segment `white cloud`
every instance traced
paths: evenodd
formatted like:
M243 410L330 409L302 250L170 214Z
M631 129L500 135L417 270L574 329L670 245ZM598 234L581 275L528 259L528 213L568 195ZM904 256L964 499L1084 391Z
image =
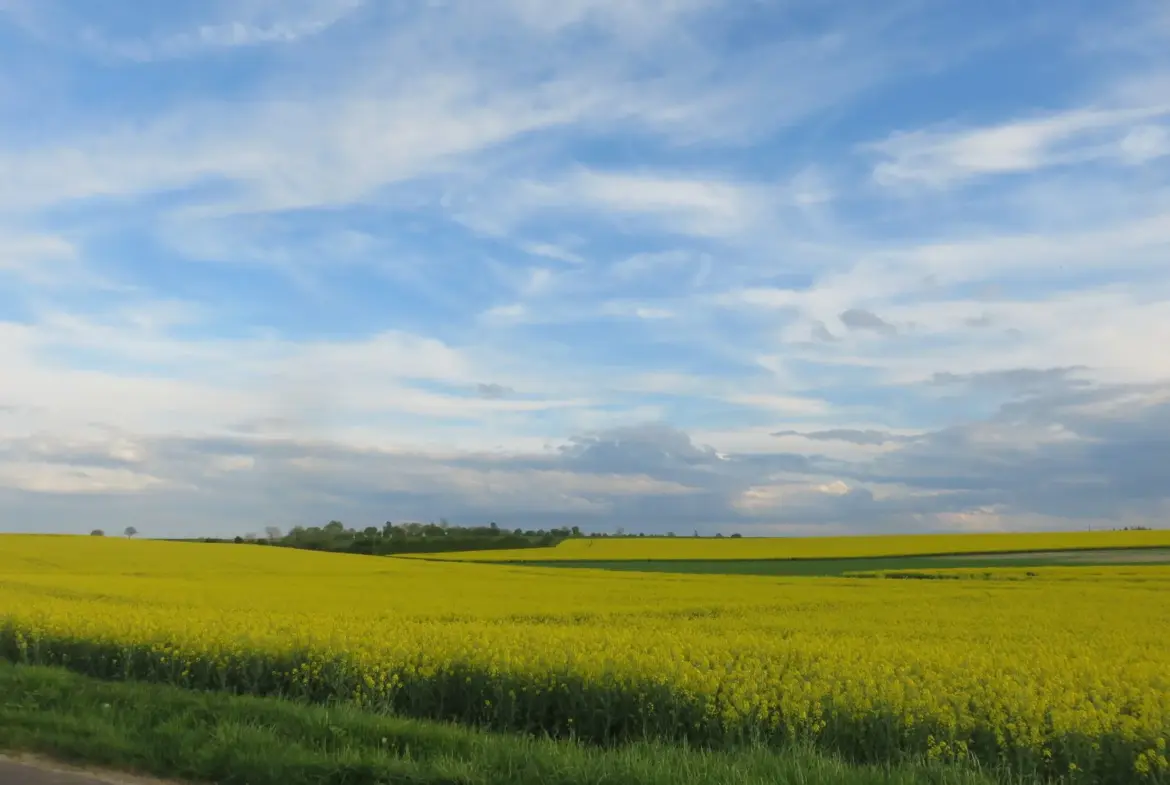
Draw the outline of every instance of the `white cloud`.
M129 470L79 465L67 465L47 463L0 463L0 487L45 494L103 494L114 493L127 494L148 491L159 492L173 487L170 483L152 475Z
M25 212L74 200L108 198L129 199L201 188L198 198L181 198L195 215L346 205L381 197L385 187L431 176L459 180L469 173L498 171L499 164L476 156L536 132L572 127L580 134L605 136L629 130L715 141L731 139L743 131L724 127L729 119L765 130L777 120L754 112L760 93L776 89L775 83L745 84L739 71L759 72L761 61L722 63L704 43L686 71L666 67L667 76L641 68L643 53L608 45L641 19L648 29L666 30L698 3L644 1L634 3L582 2L551 10L540 3L503 6L458 2L446 7L418 8L372 30L357 51L344 57L308 49L303 67L314 76L312 90L289 78L266 81L237 100L201 99L164 111L91 121L66 133L0 150L0 209ZM700 230L717 233L735 230L751 208L729 183L631 181L634 192L623 195L620 172L612 178L583 176L575 184L580 197L644 212L664 211L683 220L700 219ZM239 44L315 30L355 11L357 0L314 0L294 5L259 3L251 16L272 21L249 25L234 21L182 34L178 44L149 43L144 50ZM607 19L595 50L572 47L574 19ZM768 54L782 61L808 55L807 41L784 39ZM672 64L688 56L678 50L683 37L673 35L657 56ZM529 55L519 60L498 56L494 35ZM515 15L555 19L531 28L516 28ZM816 106L788 101L785 111L796 117ZM849 59L824 51L818 57L842 64ZM449 45L461 33L469 40L466 48ZM828 88L817 95L818 103L834 94Z
M760 186L726 180L717 177L579 169L575 172L556 178L523 181L492 194L492 199L469 204L461 213L461 218L475 228L497 234L516 234L525 223L551 216L599 216L615 223L692 236L728 239L740 236L757 227L772 209L776 196Z
M642 41L649 37L657 37L689 15L711 5L710 0L565 0L555 3L548 3L541 0L508 0L505 4L507 9L524 23L545 34L556 32L575 25L590 24L602 26L616 34Z
M1170 362L1160 348L1170 337L1170 290L1165 287L1124 286L1095 288L1036 299L983 299L972 301L925 297L911 303L886 306L882 314L901 324L912 324L896 339L882 340L880 351L844 335L838 343L817 345L805 339L785 354L785 360L824 363L834 367L866 369L888 385L918 384L942 370L967 374L1018 369L1084 366L1089 377L1112 382L1159 382L1170 378ZM975 319L986 320L986 325L970 325Z
M521 243L520 248L527 253L577 265L585 264L585 259L563 246L551 243L537 242Z
M1170 131L1165 126L1147 125L1141 125L1127 132L1120 142L1120 157L1127 163L1136 165L1170 154Z
M1034 119L1028 119L974 129L908 132L895 134L884 141L866 147L883 159L874 167L873 177L881 185L894 186L904 184L943 187L982 176L1027 172L1048 167L1084 163L1097 159L1107 158L1137 163L1166 154L1165 126L1149 124L1170 115L1170 104L1119 109L1078 109Z
M365 0L248 0L248 2L221 3L222 12L193 22L189 28L172 32L158 32L148 36L128 37L101 27L86 26L77 33L78 41L85 50L104 57L120 58L141 62L186 58L212 51L275 44L292 44L325 32L363 7Z
M507 321L521 320L527 315L528 311L524 304L514 303L490 307L485 313L483 317L490 320Z
M839 479L822 482L808 483L787 483L751 486L744 491L732 503L733 507L741 511L756 515L774 513L783 508L790 512L802 507L815 507L822 497L839 497L848 495L852 490L848 484Z
M673 275L679 271L690 272L694 283L699 284L709 275L713 260L710 255L682 249L675 249L667 251L647 252L637 253L624 258L612 265L610 269L611 274L623 281L667 275Z
M226 104L188 112L138 128L119 130L60 146L0 153L0 167L8 173L0 187L0 207L22 211L72 200L105 197L125 198L200 185L235 184L241 191L209 209L191 210L189 215L214 215L229 211L286 210L305 207L347 204L368 196L384 185L435 172L457 156L479 152L524 132L571 120L584 106L554 86L545 101L517 93L498 95L494 101L481 101L474 83L458 78L425 77L386 95L305 101L261 102L245 110Z
M824 401L811 398L770 394L736 393L723 398L727 403L742 406L759 408L770 412L785 413L790 415L799 414L812 415L826 413L829 408Z
M0 275L7 273L31 283L48 283L61 281L70 271L77 272L78 253L74 244L58 236L20 232L7 232L0 228Z
M183 339L170 334L168 326L133 314L123 322L110 324L49 317L40 325L29 326L0 322L0 363L5 369L0 405L19 408L21 417L0 417L0 439L27 438L39 433L64 438L92 432L95 423L123 434L187 436L236 433L252 422L266 437L355 439L351 444L497 444L525 440L523 416L590 409L595 403L583 396L530 393L489 400L475 393L477 381L490 376L531 392L529 377L514 385L493 353L471 352L431 339L394 331L354 340L292 342L242 339ZM59 356L80 357L96 369L84 370L52 359Z
M657 169L606 169L577 166L565 172L540 178L515 179L483 195L472 194L453 211L460 221L478 231L493 236L524 237L525 233L547 221L580 220L595 221L625 234L661 234L660 240L684 238L727 245L733 248L756 247L775 248L779 233L806 234L809 225L823 220L824 207L833 197L820 178L803 169L777 182L730 177L717 171ZM636 251L613 263L610 270L617 280L629 281L671 268L690 267L689 281L701 286L719 267L716 256L701 246ZM565 260L577 262L578 255Z
M214 456L211 461L211 470L219 473L244 472L250 471L255 468L255 457L248 455L224 455L220 456Z
M582 173L569 181L563 198L583 201L620 213L642 214L662 218L670 227L697 234L722 235L737 235L761 217L763 196L758 189L734 183L713 180L591 171Z
M1155 212L1050 232L996 234L875 251L856 250L855 258L824 274L809 288L748 287L724 293L712 300L718 307L732 309L752 308L776 314L786 339L806 345L816 325L835 325L850 309L862 309L899 328L904 337L949 333L996 347L975 363L1017 361L1022 368L1053 349L1054 331L1072 335L1083 329L1109 330L1120 336L1114 358L1131 356L1135 347L1154 346L1139 336L1163 329L1159 315L1169 292L1162 272L1170 245L1170 213L1158 209L1157 199L1151 199ZM836 358L857 340L873 343L873 337L835 327L836 342L822 342L821 352ZM1088 354L1097 343L1083 335L1056 355L1068 359L1078 353L1091 364L1109 357ZM887 352L867 362L880 366L897 350L898 342L882 341ZM1163 364L1134 357L1135 369L1146 363L1151 375L1160 374ZM1013 328L1022 331L1005 352L1002 331ZM1013 294L1013 286L1042 287L1043 295ZM972 295L973 285L995 286L996 294ZM918 353L922 347L909 341L907 351ZM972 329L972 325L993 325L995 330ZM937 361L939 354L930 353L926 362ZM1135 278L1143 283L1122 286ZM965 294L956 295L956 287L964 287ZM1085 276L1098 278L1086 285ZM947 346L937 353L954 351Z

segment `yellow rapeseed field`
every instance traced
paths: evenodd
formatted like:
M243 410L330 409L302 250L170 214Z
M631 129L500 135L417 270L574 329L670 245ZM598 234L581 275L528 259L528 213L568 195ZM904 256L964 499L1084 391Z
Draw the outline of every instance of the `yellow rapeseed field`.
M316 553L256 546L117 541L99 538L0 537L0 656L24 662L59 664L100 677L148 679L197 688L353 702L377 710L605 742L642 738L681 739L716 745L809 741L865 760L894 760L907 755L976 759L1082 783L1170 782L1170 567L1095 568L1084 580L1069 580L1068 569L1039 569L1019 580L913 580L652 574L419 561ZM991 577L1021 577L1009 568Z
M1024 533L987 533L788 538L703 538L685 537L663 538L576 538L564 541L554 548L487 551L442 554L442 559L465 561L608 561L631 560L814 559L1044 551L1170 547L1169 530ZM417 554L415 558L435 558L435 554Z

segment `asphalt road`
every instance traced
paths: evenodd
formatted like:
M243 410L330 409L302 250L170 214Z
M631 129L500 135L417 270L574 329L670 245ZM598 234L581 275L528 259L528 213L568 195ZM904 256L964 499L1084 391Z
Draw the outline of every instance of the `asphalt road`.
M102 772L91 772L79 769L36 761L19 761L0 757L0 785L165 785L160 781Z

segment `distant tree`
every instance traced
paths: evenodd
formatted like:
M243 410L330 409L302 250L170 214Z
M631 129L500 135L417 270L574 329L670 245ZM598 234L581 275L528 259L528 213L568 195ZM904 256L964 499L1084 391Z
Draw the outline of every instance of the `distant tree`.
M732 538L742 538L742 534L738 533L733 533L729 536Z
M579 526L572 526L570 531L572 537L578 537L583 536Z
M332 520L324 527L324 531L328 534L336 536L344 533L345 527L343 523L336 520Z
M363 529L363 535L368 539L375 539L379 537L380 533L377 527L371 526Z
M267 539L271 542L274 542L282 538L282 532L279 526L268 526L264 528Z
M256 541L257 535L254 533L248 532L250 533L245 533L244 538L245 541L250 543Z
M621 537L625 535L625 527L617 527L615 530L615 536Z
M715 535L716 538L723 538L724 535L720 532L717 532Z
M105 536L104 530L99 529L95 529L90 532L90 536L95 536L100 537Z
M127 526L124 531L124 535L128 538L132 538L138 534L138 530L133 526Z
M666 534L667 537L672 538L677 536L675 532L669 530Z

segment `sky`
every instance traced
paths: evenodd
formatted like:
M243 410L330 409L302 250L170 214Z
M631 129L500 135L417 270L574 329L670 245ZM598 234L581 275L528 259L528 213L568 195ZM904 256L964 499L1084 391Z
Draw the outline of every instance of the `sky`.
M338 520L357 527L410 520L531 528L759 535L1075 529L1167 524L1170 498L1170 1L894 0L178 0L0 0L0 531L83 532L134 525L144 536L229 535Z

